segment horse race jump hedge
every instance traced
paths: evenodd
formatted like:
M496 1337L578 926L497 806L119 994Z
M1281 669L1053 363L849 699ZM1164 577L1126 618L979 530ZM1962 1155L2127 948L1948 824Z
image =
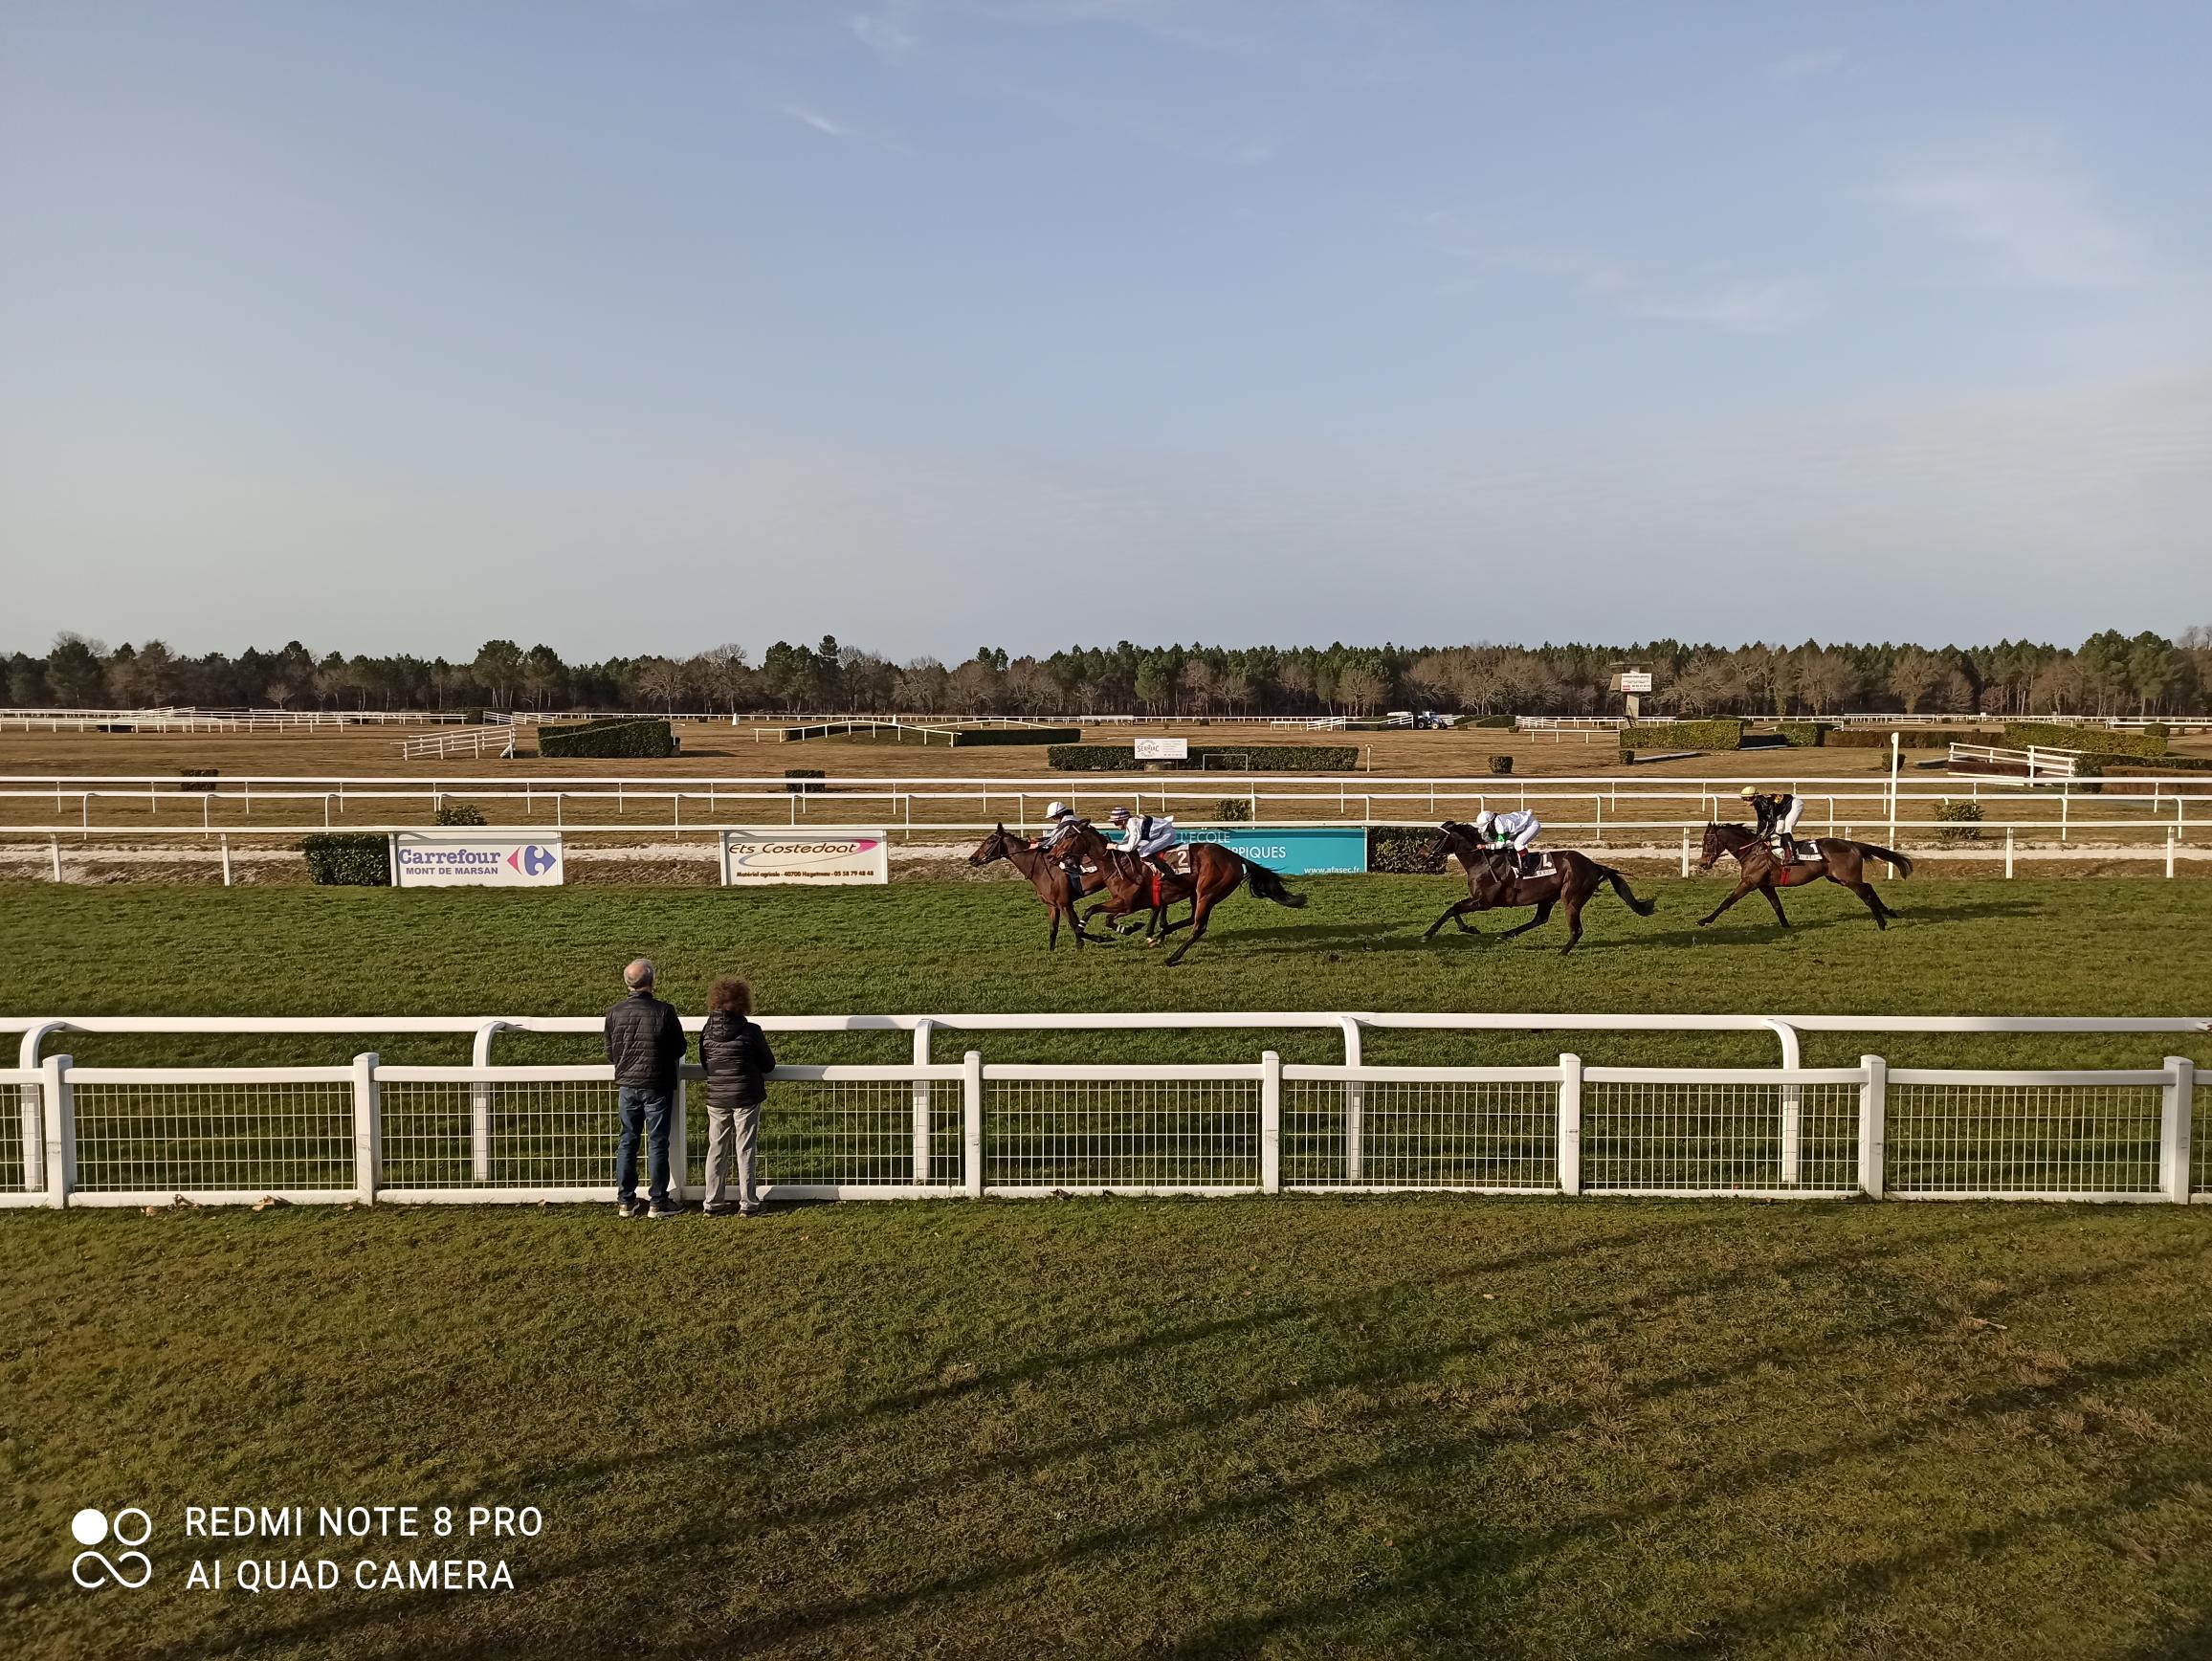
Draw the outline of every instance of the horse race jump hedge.
M541 726L539 733L539 753L545 757L581 758L656 758L676 755L676 744L668 720L626 719L560 726Z
M389 846L386 835L370 833L329 833L305 836L299 844L313 882L319 885L354 886L390 886Z
M1817 747L1826 742L1835 729L1828 723L1801 720L1784 720L1779 723L1779 731L1785 745L1793 747Z
M1081 738L1080 728L1034 726L1019 727L989 726L985 727L959 727L951 730L951 747L969 747L986 745L1074 745Z
M2031 746L2067 749L2090 754L2154 759L2163 757L2167 752L2168 729L2156 724L2135 731L2070 726L2046 722L2009 721L2004 724L2004 744L2019 749Z
M1342 772L1357 769L1360 753L1357 746L1279 744L1240 747L1217 746L1193 749L1187 763L1139 763L1132 746L1069 743L1052 745L1048 751L1048 765L1054 770L1109 771L1137 771L1147 765L1179 765L1201 771L1239 771Z
M1628 725L1618 729L1618 743L1623 750L1735 750L1741 747L1744 723L1741 720L1714 719Z

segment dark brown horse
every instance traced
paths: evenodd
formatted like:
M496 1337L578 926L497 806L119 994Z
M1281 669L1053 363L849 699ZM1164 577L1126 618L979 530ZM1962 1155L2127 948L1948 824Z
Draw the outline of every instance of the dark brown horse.
M1076 909L1079 898L1106 887L1105 874L1095 869L1082 871L1079 880L1073 883L1059 859L1029 845L1026 838L1007 830L1002 822L969 857L970 866L982 867L1004 857L1029 881L1050 914L1049 950L1056 947L1057 935L1063 917L1073 929L1078 949L1085 941L1097 938L1087 934Z
M1457 854L1469 884L1469 897L1450 906L1427 930L1423 939L1431 939L1447 920L1456 921L1462 933L1480 933L1465 920L1466 912L1535 906L1535 918L1501 933L1496 939L1509 939L1545 924L1556 905L1564 912L1571 933L1561 952L1570 952L1582 937L1581 911L1607 882L1637 916L1651 917L1656 905L1635 896L1620 873L1570 849L1551 852L1552 872L1533 876L1522 876L1508 856L1484 848L1471 825L1447 820L1441 825L1442 838L1428 850L1431 860L1440 862L1446 853Z
M1095 829L1085 823L1073 833L1072 847L1103 874L1110 899L1104 906L1093 908L1092 916L1103 909L1110 920L1145 906L1152 912L1145 943L1157 946L1165 933L1188 926L1192 934L1166 960L1173 965L1205 935L1211 910L1247 882L1255 895L1290 908L1304 907L1305 897L1287 889L1276 873L1219 844L1203 842L1184 845L1188 875L1165 875L1135 855L1112 849ZM1192 916L1185 922L1161 925L1166 907L1183 899L1192 903Z
M1906 855L1878 846L1834 838L1816 838L1801 844L1818 852L1783 864L1754 829L1738 824L1708 823L1704 834L1699 869L1710 869L1725 853L1738 861L1739 878L1736 890L1697 924L1700 928L1713 922L1744 896L1756 890L1763 893L1782 927L1791 926L1776 893L1777 888L1803 886L1824 878L1850 890L1867 905L1880 928L1886 929L1889 919L1895 915L1863 875L1866 860L1886 860L1902 876L1909 876L1913 865Z

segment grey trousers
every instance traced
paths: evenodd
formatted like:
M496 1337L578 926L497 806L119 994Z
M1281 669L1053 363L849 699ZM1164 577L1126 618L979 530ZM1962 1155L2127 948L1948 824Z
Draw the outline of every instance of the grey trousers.
M737 1205L748 1215L760 1208L756 1181L757 1148L761 1104L740 1107L719 1107L710 1102L707 1107L708 1138L705 1165L705 1207L714 1210L729 1204L728 1183L734 1142L737 1169Z

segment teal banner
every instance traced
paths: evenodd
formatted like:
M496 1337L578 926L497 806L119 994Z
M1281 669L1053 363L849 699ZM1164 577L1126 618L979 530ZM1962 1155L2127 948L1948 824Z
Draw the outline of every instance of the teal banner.
M1210 842L1226 845L1246 858L1285 875L1363 874L1366 869L1367 835L1362 829L1335 827L1245 828L1184 829L1181 838L1188 843Z

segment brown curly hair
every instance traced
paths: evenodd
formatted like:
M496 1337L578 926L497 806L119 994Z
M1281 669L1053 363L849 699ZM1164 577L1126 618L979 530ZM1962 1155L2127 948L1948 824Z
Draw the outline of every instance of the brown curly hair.
M753 1006L752 989L744 979L734 977L724 977L714 982L709 992L709 1012L729 1012L743 1016L750 1016Z

